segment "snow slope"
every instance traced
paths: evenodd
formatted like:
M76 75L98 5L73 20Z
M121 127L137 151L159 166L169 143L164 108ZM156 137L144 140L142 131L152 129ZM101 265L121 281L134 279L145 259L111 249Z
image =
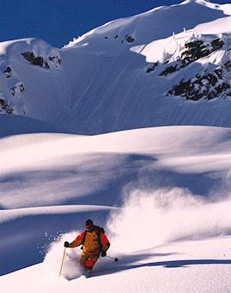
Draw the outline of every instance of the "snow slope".
M35 292L62 291L66 289L72 293L83 288L100 292L167 292L209 292L229 292L230 284L229 274L231 261L229 252L231 228L230 224L231 192L230 179L231 173L231 131L226 128L187 126L173 126L134 130L94 136L80 136L64 134L30 134L7 136L1 140L1 172L0 229L2 237L0 250L1 260L1 274L18 271L1 277L0 286L6 291L21 290L27 292L36 284ZM97 265L93 277L87 280L80 276L80 272L76 263L80 253L78 249L68 251L63 272L64 279L58 277L63 250L63 240L71 241L79 230L83 229L83 221L89 217L93 218L96 223L105 227L112 243L109 255L119 257L120 261L116 263L109 259L101 259Z
M0 116L0 125L2 126L0 129L0 138L7 136L24 134L29 133L44 133L48 132L53 133L57 132L59 133L66 132L60 127L54 126L39 120L18 115L13 117L10 115L3 114L1 115Z
M131 254L117 263L113 263L105 260L101 260L101 268L95 271L95 275L87 279L83 277L73 280L71 282L57 276L59 262L56 264L57 268L56 274L44 264L40 264L2 277L0 281L1 287L4 292L12 292L19 289L25 292L48 292L52 291L59 292L67 291L70 292L83 291L90 292L93 290L98 293L103 292L186 292L230 292L230 267L231 263L230 256L230 237L198 241L174 243L151 249L147 251ZM57 260L60 261L60 254Z
M28 39L0 43L0 150L0 181L1 185L0 206L0 292L79 292L175 292L231 292L230 270L231 210L231 65L230 52L231 6L214 4L201 0L188 0L178 5L164 6L133 17L117 20L95 29L60 49L54 48L42 40ZM72 241L82 229L87 218L92 218L96 224L104 227L112 245L107 255L120 258L118 263L109 258L103 258L98 261L90 278L83 277L78 262L81 253L80 249L67 249L61 278L59 275L64 241Z
M95 29L75 40L62 49L53 48L42 40L28 39L0 43L0 102L3 113L13 113L30 117L46 122L71 133L86 134L98 134L120 130L133 129L154 126L177 125L209 125L227 127L231 126L230 116L231 106L230 96L231 88L230 48L231 44L230 33L231 22L230 13L230 4L220 5L198 0L190 0L177 5L160 7L139 15L113 21ZM177 63L181 63L182 51L190 40L204 41L209 48L215 39L220 39L224 44L215 48L207 55L203 55L175 72L167 75L161 74ZM178 93L173 89L183 81L193 83L195 88L194 93Z

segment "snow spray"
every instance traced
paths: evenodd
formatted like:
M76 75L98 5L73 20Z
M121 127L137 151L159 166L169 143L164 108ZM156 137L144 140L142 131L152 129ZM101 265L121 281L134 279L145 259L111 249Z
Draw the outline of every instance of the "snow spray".
M60 271L60 264L62 263L63 253L64 246L63 245L64 241L67 240L72 241L79 234L78 230L77 232L74 232L63 235L58 239L51 244L44 260L45 265L47 266L52 273L58 277L59 277ZM62 273L62 277L67 278L65 279L71 280L77 278L82 275L82 271L79 265L79 261L81 254L81 250L79 249L66 249L65 254L65 259L63 260Z
M125 253L143 250L178 240L201 239L215 236L231 234L231 198L227 198L223 201L212 202L205 198L193 195L189 190L180 188L174 188L170 189L160 189L152 191L133 190L125 194L125 201L122 209L118 211L113 211L108 223L108 227L111 231L111 241L114 247Z

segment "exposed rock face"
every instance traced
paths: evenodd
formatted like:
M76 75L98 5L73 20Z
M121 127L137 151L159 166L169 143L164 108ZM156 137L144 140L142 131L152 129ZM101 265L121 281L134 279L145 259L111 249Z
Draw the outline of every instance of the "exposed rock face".
M3 90L0 94L0 114L16 114L23 115L25 114L25 110L23 105L25 96L24 95L25 87L19 76L12 66L13 65L6 65L9 63L4 60L2 60L2 67L1 71L3 74L2 73L2 78L0 80L0 86L1 86Z
M5 55L0 55L0 114L8 114L25 115L27 114L26 105L26 97L28 93L28 88L23 84L26 84L23 77L23 70L17 68L13 62L11 62L11 56ZM52 71L61 69L62 61L58 50L47 45L43 40L35 40L26 41L20 40L9 45L13 48L15 43L20 44L20 49L15 50L14 58L17 59L17 62L21 62L28 63L27 66L31 66L43 68L43 69L49 71L52 76Z
M126 41L129 43L131 43L135 41L135 40L132 36L127 34L125 37Z
M36 57L33 52L24 52L20 54L27 60L27 61L33 65L42 67L48 69L50 68L49 61L53 63L53 64L56 68L61 65L61 61L63 60L57 56L50 56L49 55L48 60L45 58L40 56Z
M56 68L60 66L62 62L61 58L60 58L57 56L49 56L49 58L48 59L53 63Z
M201 58L208 56L213 52L222 48L224 44L224 41L218 38L217 38L208 43L206 43L202 40L199 39L191 40L185 43L185 47L176 61L171 62L170 60L167 60L168 66L158 75L162 76L165 76L174 72L178 71L182 68L184 68L193 62L200 59Z
M42 67L49 69L50 68L47 62L47 61L44 60L43 57L37 56L39 57L35 57L34 53L32 52L24 52L20 54L27 60L27 61L33 65L39 66Z
M25 87L24 87L23 83L17 82L19 83L17 83L10 89L11 91L12 96L14 96L19 92L23 93L25 91Z
M190 63L206 56L207 56L213 52L222 48L224 44L223 40L222 40L218 38L214 40L209 43L206 44L204 41L200 40L198 40L186 42L185 46L186 50L181 53L181 58L184 64L185 63Z
M202 99L210 100L217 97L222 97L231 96L231 55L229 50L226 53L225 63L219 65L214 69L207 72L206 70L189 79L183 79L169 90L168 89L167 95L172 95L185 97L187 99L196 101ZM210 41L206 41L201 38L196 39L195 36L193 39L189 39L184 45L183 49L178 52L177 55L169 57L164 63L160 63L156 62L146 68L146 72L149 73L157 70L157 74L162 77L169 76L171 78L171 73L176 73L199 59L209 56L216 51L223 49L225 43L221 38L217 38Z
M159 64L159 62L157 62L153 63L150 67L149 65L146 69L146 72L149 73L155 70L156 68Z
M136 40L135 39L132 35L127 34L125 35L126 36L117 34L112 37L111 35L111 37L107 36L103 37L106 39L113 39L117 40L116 39L121 41L122 44L126 42L131 44L132 43Z
M13 110L4 99L0 98L0 113L3 114L13 114Z
M202 75L195 75L197 76L188 80L183 80L178 84L168 91L168 95L182 96L187 99L194 100L207 99L209 100L217 97L226 96L231 96L231 61L227 61L224 65L217 67L214 71L209 73L205 73Z
M5 74L6 78L10 78L12 76L11 72L12 74L12 70L10 66L7 66L5 70L2 72Z

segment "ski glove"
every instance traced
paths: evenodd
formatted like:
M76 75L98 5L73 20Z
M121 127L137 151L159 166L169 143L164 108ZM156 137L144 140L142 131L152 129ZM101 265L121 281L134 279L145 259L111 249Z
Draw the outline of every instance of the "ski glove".
M106 252L104 251L101 252L101 257L105 257L106 256Z
M70 243L67 241L64 242L64 247L67 247L65 248L70 247Z

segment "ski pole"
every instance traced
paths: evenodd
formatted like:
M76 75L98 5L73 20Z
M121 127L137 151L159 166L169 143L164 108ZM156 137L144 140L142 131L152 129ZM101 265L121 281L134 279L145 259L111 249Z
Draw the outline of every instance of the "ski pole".
M116 258L111 257L107 255L106 256L106 257L111 259L115 261L116 262L120 260L116 257Z
M60 269L59 276L60 278L61 275L64 262L66 252L66 248L65 246L63 253L63 255Z

